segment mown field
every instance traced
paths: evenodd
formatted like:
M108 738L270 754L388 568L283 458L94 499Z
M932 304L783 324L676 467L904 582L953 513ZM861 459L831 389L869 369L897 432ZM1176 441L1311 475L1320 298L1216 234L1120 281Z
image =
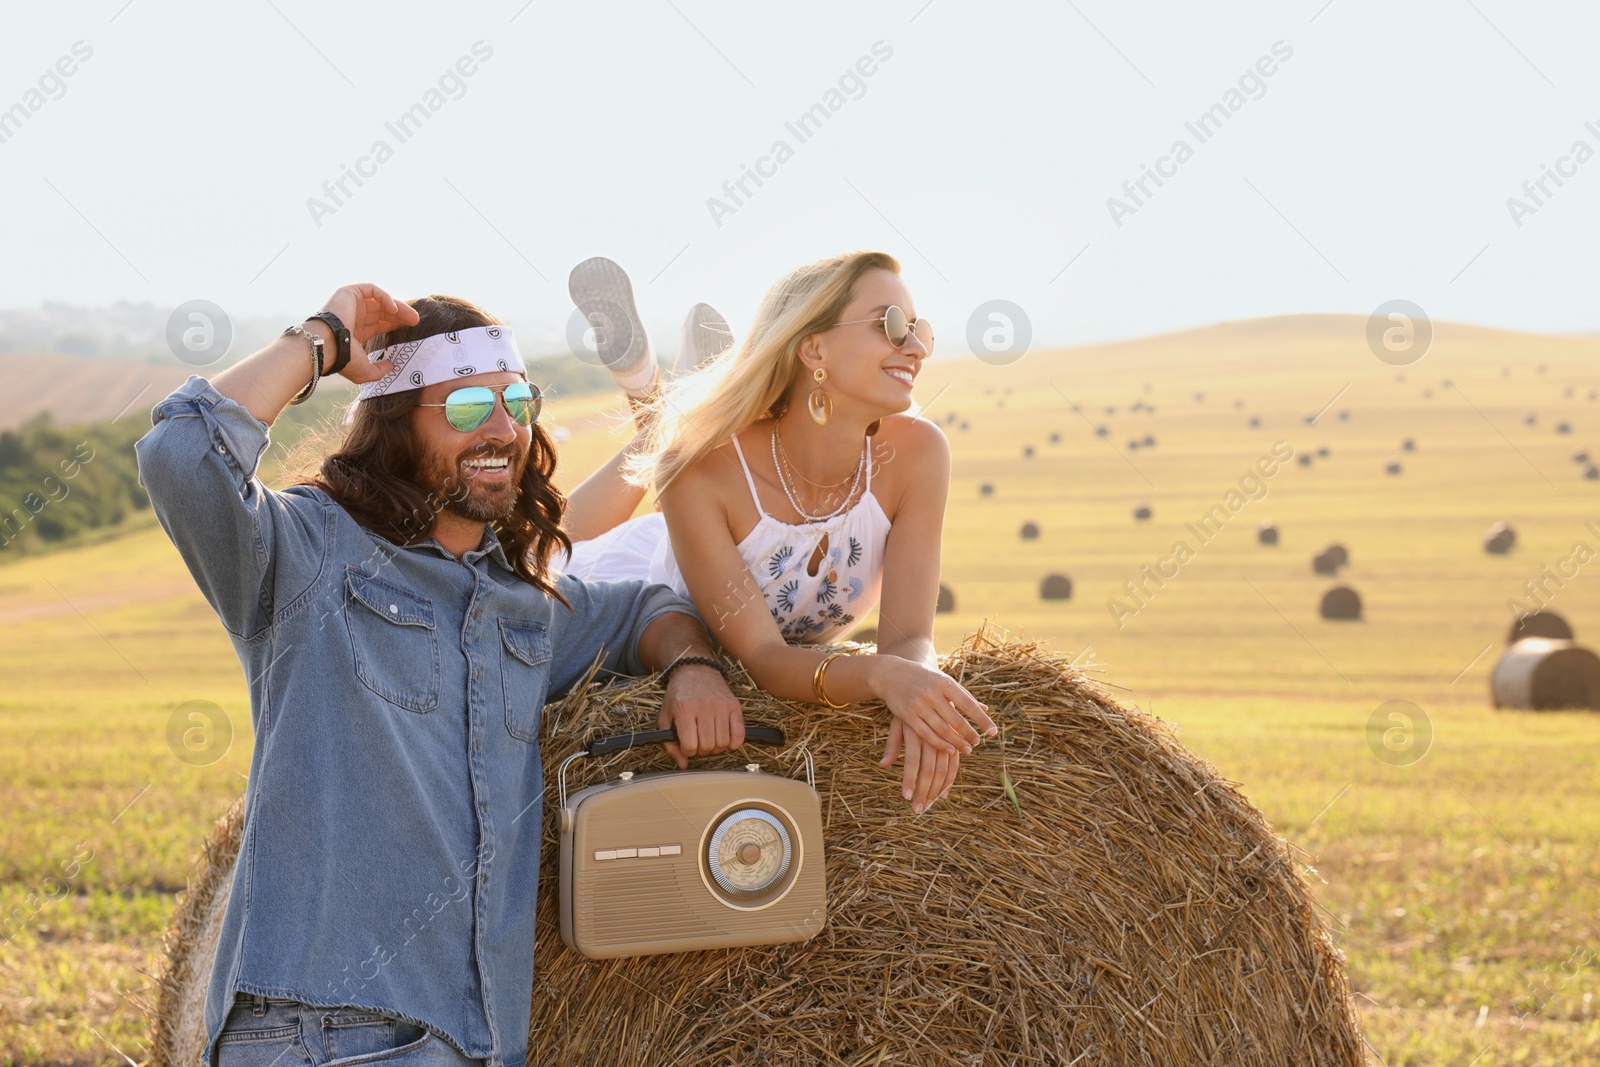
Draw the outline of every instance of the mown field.
M1361 318L1306 316L1235 324L1127 344L1030 355L1006 367L967 359L929 364L916 395L951 437L955 467L944 540L944 576L957 608L937 621L941 648L986 619L1096 666L1124 698L1176 724L1183 741L1243 788L1303 857L1346 960L1374 1052L1385 1064L1584 1064L1599 1061L1600 714L1493 711L1487 681L1512 619L1507 602L1585 545L1600 552L1600 481L1585 481L1571 451L1600 444L1600 340L1552 339L1441 325L1428 356L1405 369L1382 364L1365 346ZM144 1001L174 898L212 821L242 789L250 745L243 681L226 637L159 530L148 526L116 539L0 564L0 909L0 1063L138 1063L145 1055ZM617 401L604 396L552 402L546 417L571 429L564 470L579 474L616 446ZM176 708L195 699L220 705L236 732L224 756L203 767L178 760L167 736ZM1335 539L1351 553L1341 576L1365 601L1362 622L1324 622L1316 604L1335 580L1312 574L1310 556ZM1600 589L1592 565L1546 590L1581 639L1600 641ZM1420 708L1408 747L1386 747L1368 722L1391 699ZM1277 443L1318 457L1233 489ZM1135 599L1123 589L1187 542L1177 574ZM1508 556L1485 555L1479 539L1494 520L1511 522L1520 540ZM1072 577L1071 601L1041 602L1037 583L1049 571ZM1204 541L1188 528L1216 503L1233 513ZM1257 544L1259 521L1280 525L1278 546ZM1036 541L1018 537L1023 522L1039 524Z

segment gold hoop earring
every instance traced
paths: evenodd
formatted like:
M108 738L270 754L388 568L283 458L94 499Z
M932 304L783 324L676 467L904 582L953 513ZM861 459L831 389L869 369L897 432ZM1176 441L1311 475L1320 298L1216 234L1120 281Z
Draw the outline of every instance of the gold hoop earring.
M824 425L830 420L832 409L832 403L831 396L821 387L827 377L826 371L821 367L816 367L813 377L817 385L809 395L808 400L808 411L810 416L817 425Z

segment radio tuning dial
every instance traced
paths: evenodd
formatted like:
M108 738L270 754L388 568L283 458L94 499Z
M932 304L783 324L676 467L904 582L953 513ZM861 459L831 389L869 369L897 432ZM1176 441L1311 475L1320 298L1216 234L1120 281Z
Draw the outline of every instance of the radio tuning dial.
M716 826L709 840L707 860L711 874L720 888L731 896L747 898L761 894L781 881L790 868L792 853L792 842L788 828L774 815L758 808L745 808L730 813Z

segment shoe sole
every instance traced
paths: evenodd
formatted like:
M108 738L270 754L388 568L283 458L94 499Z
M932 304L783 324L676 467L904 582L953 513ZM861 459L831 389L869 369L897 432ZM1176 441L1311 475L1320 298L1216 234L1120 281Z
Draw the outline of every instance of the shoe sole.
M594 257L575 266L569 274L568 287L571 298L594 329L599 358L626 387L631 379L642 378L645 385L655 374L654 355L647 333L635 305L631 283L625 271L616 262L604 257Z
M679 349L673 368L675 376L691 373L732 346L733 342L730 328L725 318L711 306L702 302L695 305L690 309L683 326Z

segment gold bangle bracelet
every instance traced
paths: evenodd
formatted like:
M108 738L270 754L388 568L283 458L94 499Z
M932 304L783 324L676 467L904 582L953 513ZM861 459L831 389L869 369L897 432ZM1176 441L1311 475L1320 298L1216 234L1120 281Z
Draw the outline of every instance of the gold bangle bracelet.
M814 673L813 680L813 689L818 702L830 708L839 709L849 706L848 704L840 704L832 702L826 694L824 684L824 676L826 668L835 658L850 654L842 650L829 653L819 663Z

